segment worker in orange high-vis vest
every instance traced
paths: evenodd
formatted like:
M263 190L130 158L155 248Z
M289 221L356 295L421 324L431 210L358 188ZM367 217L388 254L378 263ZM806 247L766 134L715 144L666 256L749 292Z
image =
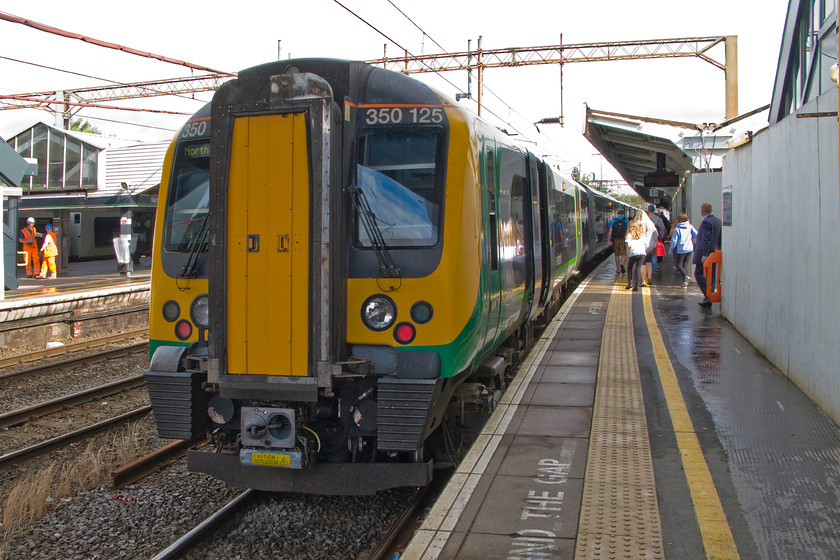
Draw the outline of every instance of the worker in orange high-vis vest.
M38 241L37 237L41 237L44 235L37 232L35 228L35 221L33 217L29 217L26 222L26 226L20 230L19 239L23 246L23 251L27 253L26 266L27 277L34 277L40 272L40 265Z
M43 260L39 278L57 278L56 258L58 251L56 237L53 231L51 223L45 226L46 232L44 236L44 241L41 248L43 256Z

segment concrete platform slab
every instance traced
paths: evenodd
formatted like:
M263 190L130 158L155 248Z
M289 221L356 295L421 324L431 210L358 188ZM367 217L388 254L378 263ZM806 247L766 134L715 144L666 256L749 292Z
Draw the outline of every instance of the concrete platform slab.
M540 366L536 372L533 381L540 383L595 383L597 375L597 366L559 366L547 365L545 366Z
M601 343L601 339L586 339L564 338L562 339L556 340L550 344L548 349L551 351L599 351Z
M439 558L463 560L486 560L490 558L538 558L542 560L560 560L572 558L574 551L574 541L570 539L554 538L542 531L530 531L521 535L511 536L485 535L472 534L465 537L453 535L453 542L447 544Z
M584 478L587 455L587 441L583 438L567 438L515 436L507 447L507 451L501 464L496 472L501 475L528 477L550 481L566 478Z
M598 352L594 351L553 351L546 354L542 363L546 365L550 365L559 366L563 365L578 366L597 366L599 357Z
M508 535L520 533L524 531L541 531L550 533L555 537L574 538L577 531L578 513L577 509L581 499L583 482L579 479L569 479L565 482L552 484L542 484L528 477L503 476L495 476L482 503L493 507L481 507L470 529L470 532L501 535Z
M532 405L553 406L582 406L591 407L594 403L594 384L566 383L532 383L521 402Z
M592 407L531 406L527 406L523 414L521 423L514 427L513 422L506 433L528 436L581 437L588 437L591 423Z

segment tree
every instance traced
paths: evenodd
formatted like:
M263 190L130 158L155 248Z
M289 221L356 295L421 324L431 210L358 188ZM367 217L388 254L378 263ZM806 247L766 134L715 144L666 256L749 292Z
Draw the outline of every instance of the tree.
M636 194L631 195L625 194L612 194L615 198L632 206L639 208L645 207L645 202L641 197Z
M87 120L78 119L71 121L70 126L70 130L73 131L86 133L93 134L102 134L100 130L94 126L90 124Z

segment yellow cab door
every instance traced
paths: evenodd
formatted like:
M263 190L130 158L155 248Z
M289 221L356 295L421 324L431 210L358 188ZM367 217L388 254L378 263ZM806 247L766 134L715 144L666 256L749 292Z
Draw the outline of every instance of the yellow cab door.
M227 270L227 334L228 374L307 376L309 349L309 177L305 112L236 117L233 128L228 189Z

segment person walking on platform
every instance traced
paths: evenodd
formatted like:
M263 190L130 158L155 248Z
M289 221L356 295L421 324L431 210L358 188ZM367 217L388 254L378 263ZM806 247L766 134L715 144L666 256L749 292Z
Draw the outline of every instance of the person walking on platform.
M33 278L37 275L40 269L40 265L38 241L37 237L41 237L44 235L37 232L35 226L35 221L33 217L29 217L26 222L26 226L20 230L19 236L19 240L22 244L23 250L26 254L26 269L27 277Z
M627 248L628 260L628 267L627 272L628 282L625 288L637 291L640 285L645 286L643 270L644 270L644 260L648 248L649 238L646 234L647 225L642 217L645 213L639 212L631 222L625 240Z
M655 225L658 240L664 241L667 229L666 231L662 218L655 213L656 208L653 204L649 204L646 212L651 221ZM654 241L654 247L652 252L647 256L645 261L647 269L647 276L651 278L653 275L657 273L657 258L655 254L656 248Z
M608 244L613 247L616 269L616 274L621 274L625 273L625 265L627 256L625 240L628 227L628 221L625 217L623 208L617 209L617 216L611 220L608 233Z
M683 212L679 214L677 221L671 231L670 236L671 242L669 251L673 254L675 266L682 276L682 286L687 287L691 279L686 268L690 261L691 255L694 249L694 240L697 235L696 229L689 223L687 214Z
M638 219L642 224L643 236L647 248L645 256L641 264L641 269L642 287L650 285L651 281L650 264L656 250L658 237L658 233L654 223L646 212L641 211L636 213L634 220Z
M705 298L698 304L702 307L709 308L713 303L707 298L707 281L705 274L703 265L708 257L717 250L721 249L721 242L722 224L720 220L712 214L712 205L709 203L703 203L700 209L702 220L699 226L695 244L693 262L695 266L695 279Z
M57 278L57 270L55 261L58 254L57 241L53 232L51 223L45 226L46 233L44 236L44 241L41 248L43 255L43 260L40 275L36 278L46 278L50 277L54 279Z

